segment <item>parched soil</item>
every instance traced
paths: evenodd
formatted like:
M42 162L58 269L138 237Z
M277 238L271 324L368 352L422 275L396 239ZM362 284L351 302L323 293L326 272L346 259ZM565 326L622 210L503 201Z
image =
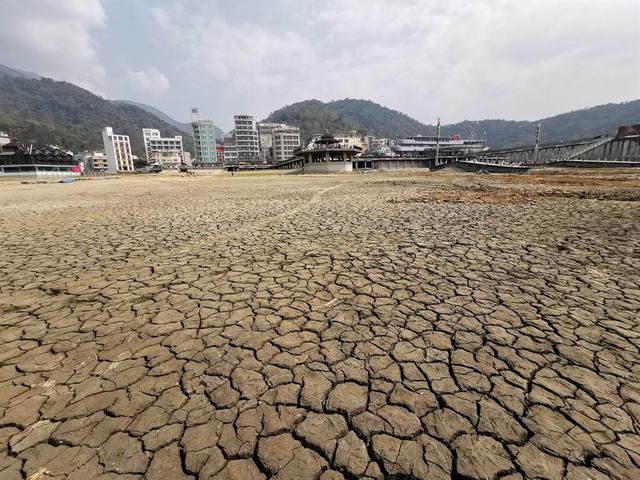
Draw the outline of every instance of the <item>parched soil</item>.
M638 174L634 171L574 171L534 172L528 175L410 174L177 176L173 175L122 177L115 180L46 185L0 184L0 479L367 479L631 480L640 478L640 215Z
M543 198L567 198L635 202L640 201L640 188L608 190L600 189L582 189L562 190L554 188L540 189L532 189L485 186L469 187L464 186L443 190L426 190L411 198L395 199L390 199L390 203L423 203L427 202L448 203L469 203L514 204L526 203Z
M427 202L452 203L520 204L546 198L567 198L640 202L640 174L632 169L618 171L612 170L603 171L595 170L533 170L530 174L518 175L489 175L481 174L455 175L445 172L441 175L432 175L425 188L418 191L413 197L389 199L393 203L423 203ZM418 185L419 181L386 180L390 185ZM376 183L385 184L384 180Z

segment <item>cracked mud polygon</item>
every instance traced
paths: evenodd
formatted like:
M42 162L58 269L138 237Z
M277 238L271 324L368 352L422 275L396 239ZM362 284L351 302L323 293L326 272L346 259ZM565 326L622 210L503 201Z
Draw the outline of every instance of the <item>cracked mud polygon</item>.
M131 177L66 185L0 184L0 473L1 479L356 479L640 479L640 185L636 171L538 172L524 176L460 174L359 174L330 176L248 175Z

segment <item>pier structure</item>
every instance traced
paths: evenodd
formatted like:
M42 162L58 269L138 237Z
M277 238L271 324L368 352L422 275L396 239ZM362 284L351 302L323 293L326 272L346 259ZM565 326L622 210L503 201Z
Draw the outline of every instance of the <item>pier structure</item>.
M640 164L640 125L620 126L615 134L600 136L572 141L541 145L536 150L535 146L530 146L491 150L482 154L477 158L530 165L550 165L557 164L561 165L578 164L592 165L597 166L601 163L612 166L618 163L631 164Z

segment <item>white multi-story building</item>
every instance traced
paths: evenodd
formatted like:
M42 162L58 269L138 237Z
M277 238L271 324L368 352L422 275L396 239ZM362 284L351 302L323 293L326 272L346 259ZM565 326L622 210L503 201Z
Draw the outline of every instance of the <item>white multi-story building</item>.
M148 164L158 164L166 168L176 167L182 163L183 159L183 149L182 136L177 136L170 138L164 138L160 136L160 131L156 129L143 129L143 137L145 146L146 160Z
M255 120L253 116L241 114L234 116L235 135L235 141L237 148L239 163L256 163L260 161L260 151L259 136Z
M134 167L133 158L130 145L130 140L128 135L122 135L114 134L112 127L105 127L102 132L104 147L107 158L107 167L108 171L113 173L118 172L134 172Z
M294 150L300 146L300 132L299 128L290 126L282 123L258 123L258 129L260 140L261 157L269 162L277 162L282 161L292 156Z
M292 156L295 149L299 148L301 143L300 138L300 129L297 127L285 126L273 130L273 156L274 162L284 161Z
M230 134L226 134L222 136L224 150L223 155L224 165L238 165L238 152L237 147L235 141L235 137L234 132Z

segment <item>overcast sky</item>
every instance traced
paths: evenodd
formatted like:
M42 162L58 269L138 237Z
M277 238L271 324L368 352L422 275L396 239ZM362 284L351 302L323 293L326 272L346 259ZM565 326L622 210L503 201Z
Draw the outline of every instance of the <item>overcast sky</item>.
M311 98L330 100L348 97L370 99L430 124L440 115L445 123L488 118L534 119L598 104L640 99L640 0L152 0L1 0L0 63L80 85L109 99L129 99L154 105L180 121L188 120L191 106L199 106L201 113L225 129L231 129L233 113L251 113L260 119L284 105Z

